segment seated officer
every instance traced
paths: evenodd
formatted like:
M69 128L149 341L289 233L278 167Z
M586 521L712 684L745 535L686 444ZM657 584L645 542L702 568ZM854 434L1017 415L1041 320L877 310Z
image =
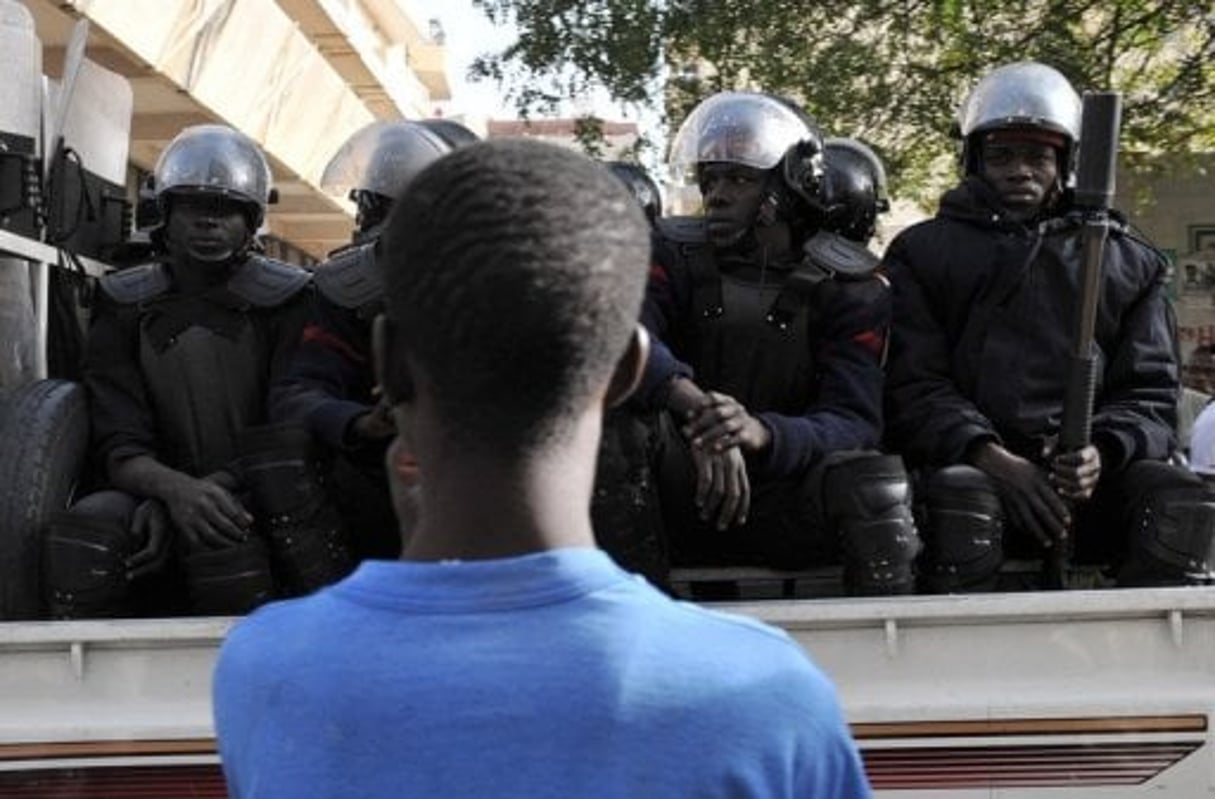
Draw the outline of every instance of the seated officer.
M861 245L868 245L875 233L878 215L890 211L885 169L880 159L868 146L858 140L850 138L834 137L824 140L824 154L826 190L827 199L824 226Z
M653 226L658 218L662 216L662 199L661 192L657 184L644 167L633 161L608 161L605 165L617 178L627 186L642 208L648 222Z
M155 168L153 188L164 226L154 235L163 259L101 278L84 366L94 450L106 490L91 494L52 520L46 541L44 570L51 613L58 618L183 612L231 614L244 612L279 593L304 593L345 573L351 565L336 519L318 499L306 443L293 431L266 426L265 399L270 375L282 368L295 346L308 304L309 272L253 253L254 237L272 197L268 164L253 140L226 126L205 125L187 128L168 145Z
M1074 548L1078 561L1110 565L1120 585L1157 585L1211 582L1215 575L1215 496L1188 470L1171 464L1179 383L1175 319L1167 297L1168 264L1162 254L1114 217L1103 252L1101 298L1095 333L1099 367L1093 404L1091 444L1075 452L1058 452L1076 301L1082 286L1082 264L1076 244L1082 222L1074 213L1068 187L1080 131L1081 99L1062 74L1042 64L1026 62L999 67L980 82L959 110L965 178L943 197L937 217L903 231L887 251L885 263L894 288L894 320L887 386L888 441L920 474L916 495L925 551L920 570L924 589L935 592L991 589L1005 555L1038 556ZM1051 556L1051 583L1059 583L1061 557Z
M887 285L874 272L877 259L857 244L822 228L831 204L824 172L822 138L810 119L780 100L764 95L726 92L703 101L686 119L672 144L671 166L697 181L704 203L704 217L662 217L656 227L653 266L642 319L656 339L639 399L642 416L652 413L648 436L635 449L649 449L656 467L647 477L656 485L674 565L756 565L792 569L843 561L847 590L857 594L907 593L913 589L912 562L919 546L909 504L907 478L899 458L875 452L882 430L882 364L890 308ZM623 426L629 419L613 419L617 436ZM596 528L602 538L623 537Z
M384 463L386 447L396 432L387 408L376 388L370 354L371 322L383 307L383 289L375 263L380 231L395 200L414 176L454 148L477 140L475 134L451 120L377 121L357 131L335 154L323 173L321 184L330 194L347 194L359 209L352 244L335 251L315 272L317 295L290 367L270 386L269 409L271 417L304 425L329 456L330 492L349 530L357 558L396 558L401 544L388 491Z

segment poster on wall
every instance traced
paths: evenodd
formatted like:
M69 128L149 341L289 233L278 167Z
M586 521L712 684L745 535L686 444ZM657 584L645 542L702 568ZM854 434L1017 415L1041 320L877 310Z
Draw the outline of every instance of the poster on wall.
M1180 344L1183 361L1187 360L1195 348L1204 345L1215 345L1215 223L1208 225L1189 226L1189 252L1176 255L1174 262L1174 293L1178 319Z

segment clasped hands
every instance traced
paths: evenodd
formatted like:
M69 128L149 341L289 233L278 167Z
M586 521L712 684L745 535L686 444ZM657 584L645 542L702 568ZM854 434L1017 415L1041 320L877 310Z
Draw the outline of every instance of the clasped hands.
M745 524L750 507L751 491L745 456L763 451L770 444L771 434L763 423L748 413L741 403L728 395L711 391L704 394L690 407L677 414L681 433L688 442L696 475L695 504L701 521L712 522L718 530Z

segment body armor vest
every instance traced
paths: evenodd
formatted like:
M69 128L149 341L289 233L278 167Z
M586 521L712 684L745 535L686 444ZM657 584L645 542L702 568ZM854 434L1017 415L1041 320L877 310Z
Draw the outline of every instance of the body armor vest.
M376 265L376 239L362 244L348 246L333 253L328 260L316 268L314 280L318 289L325 298L337 306L354 312L362 319L369 320L382 311L384 304L384 289Z
M803 412L814 392L815 368L810 341L814 287L797 278L798 269L787 263L762 269L753 264L719 265L703 234L703 224L690 225L691 220L670 220L684 223L669 239L692 278L693 327L684 338L679 357L686 359L695 371L699 385L731 395L753 412L773 411L794 416Z
M172 280L164 263L153 263L107 275L99 282L103 291L138 315L138 351L141 371L155 418L161 457L168 466L201 477L229 464L237 455L236 436L247 426L264 423L270 348L254 319L255 309L278 307L307 287L310 274L297 267L256 256L237 267L225 285L229 299L191 300L172 293Z
M175 468L196 476L205 475L230 464L237 455L237 435L246 427L263 422L269 367L265 357L267 348L247 315L237 334L231 338L201 325L191 326L170 340L163 350L155 348L141 321L139 351L144 380L156 418L162 459Z

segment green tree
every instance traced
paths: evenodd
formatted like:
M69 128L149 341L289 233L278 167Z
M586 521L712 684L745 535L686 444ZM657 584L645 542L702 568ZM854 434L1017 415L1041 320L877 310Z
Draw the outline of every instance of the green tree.
M501 53L487 54L475 64L473 74L525 87L512 93L522 111L547 110L598 85L623 102L659 104L675 124L701 98L722 89L756 89L781 94L802 103L830 134L857 136L872 144L886 161L895 192L930 202L954 174L954 143L949 136L958 104L980 75L998 64L1033 58L1056 67L1080 89L1115 89L1124 93L1123 162L1145 168L1178 160L1150 158L1159 154L1215 151L1215 3L1185 0L858 0L849 4L784 0L474 0L493 20L511 20L520 30L519 40Z

